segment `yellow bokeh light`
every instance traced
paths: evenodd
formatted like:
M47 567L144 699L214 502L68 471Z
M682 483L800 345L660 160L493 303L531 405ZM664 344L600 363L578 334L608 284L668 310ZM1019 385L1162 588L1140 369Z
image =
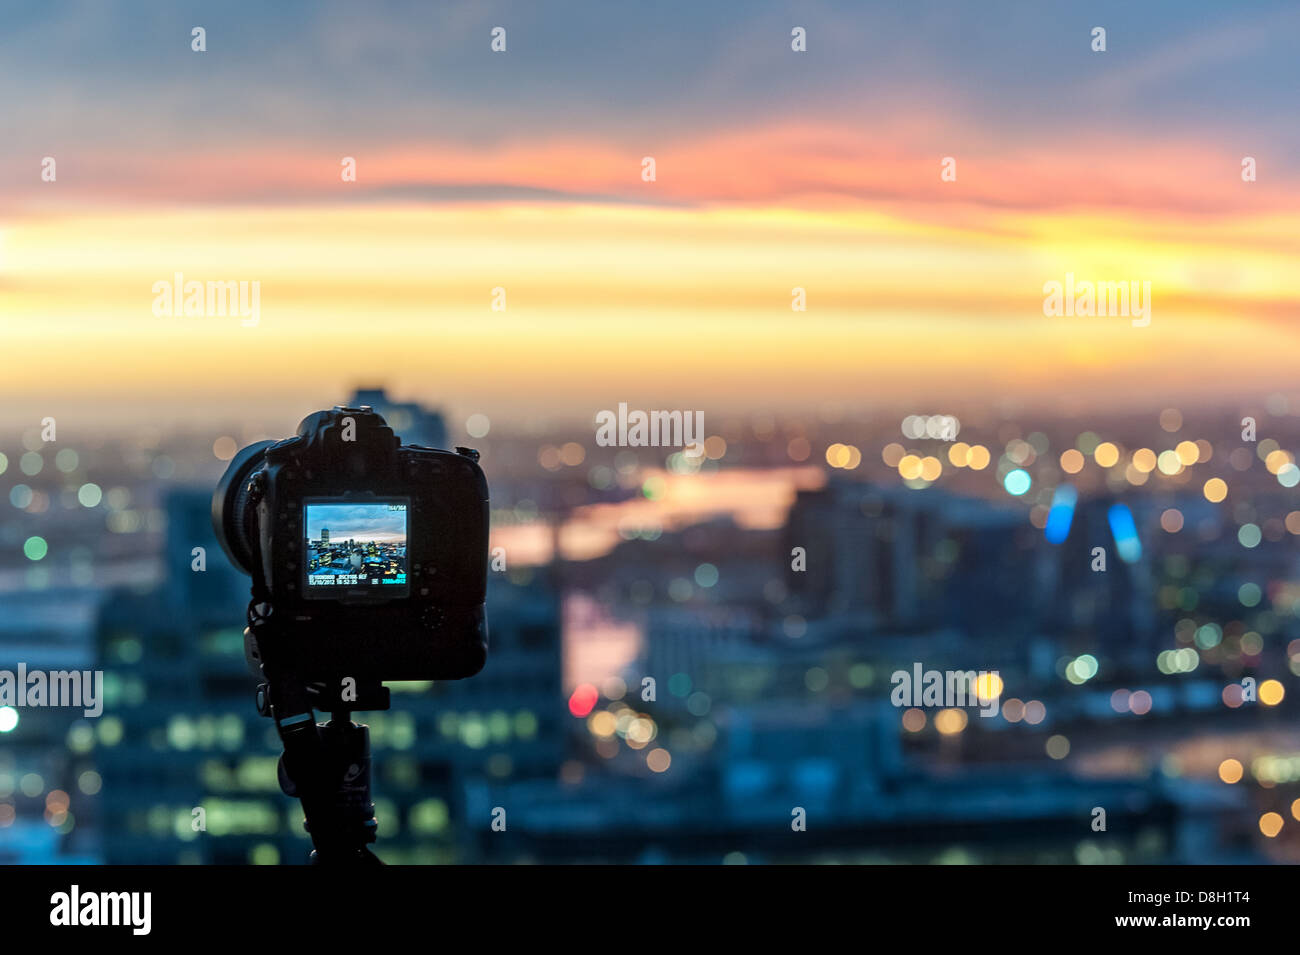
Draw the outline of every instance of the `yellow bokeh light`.
M1146 448L1142 448L1133 453L1132 463L1134 468L1141 473L1149 473L1156 468L1157 461L1155 453L1151 450Z
M1280 449L1270 452L1265 459L1265 465L1269 473L1276 475L1286 464L1293 463L1294 459L1290 453Z
M921 461L921 478L927 481L936 481L942 472L942 464L936 457L928 456Z
M992 673L984 673L977 677L975 684L976 694L983 703L990 700L1000 698L1004 689L1004 682L998 674Z
M934 719L935 727L941 735L947 736L959 734L966 728L968 718L965 710L954 708L949 708L938 711Z
M1259 824L1260 831L1268 838L1272 838L1277 836L1283 827L1284 823L1283 817L1278 812L1267 812L1260 817Z
M644 717L638 717L629 722L624 739L629 748L639 750L645 748L657 734L657 728L652 721Z
M1094 452L1094 459L1099 466L1106 468L1114 466L1119 460L1119 451L1116 445L1110 442L1103 442L1097 446Z
M913 480L919 478L921 474L922 463L920 458L913 454L907 454L900 461L898 467L900 476L906 480Z
M1274 706L1281 702L1285 695L1285 689L1282 683L1274 678L1262 682L1258 688L1258 697L1260 702L1267 706Z
M1223 501L1226 497L1228 489L1226 482L1219 478L1212 478L1205 482L1203 489L1203 493L1206 499L1213 503L1218 503Z
M990 454L987 448L981 445L973 445L970 450L967 466L974 470L982 470L987 467L990 461Z
M968 462L971 449L969 445L964 442L957 442L950 447L948 453L948 457L951 464L956 467L965 467Z
M1195 442L1189 441L1183 441L1176 446L1175 452L1181 463L1185 466L1190 466L1198 462L1200 454L1199 447Z
M593 735L603 739L611 738L615 733L617 726L617 718L607 710L598 710L589 716L587 722L589 730Z
M1240 781L1243 775L1243 766L1239 761L1233 758L1229 758L1222 761L1218 768L1218 775L1223 782L1230 784L1234 784Z
M1060 463L1062 470L1069 474L1076 474L1081 471L1084 465L1084 457L1082 453L1075 449L1067 449L1060 457Z

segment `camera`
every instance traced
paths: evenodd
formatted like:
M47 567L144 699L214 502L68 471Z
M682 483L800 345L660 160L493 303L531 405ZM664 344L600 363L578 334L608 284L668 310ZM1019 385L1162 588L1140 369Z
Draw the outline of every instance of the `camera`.
M212 522L218 541L234 565L251 576L250 631L262 634L246 639L246 658L256 674L273 641L275 656L304 682L333 683L349 677L359 681L458 679L474 675L483 667L487 653L486 590L489 511L488 487L475 450L460 448L451 451L404 444L372 407L340 407L306 416L293 438L251 444L234 456L212 497Z

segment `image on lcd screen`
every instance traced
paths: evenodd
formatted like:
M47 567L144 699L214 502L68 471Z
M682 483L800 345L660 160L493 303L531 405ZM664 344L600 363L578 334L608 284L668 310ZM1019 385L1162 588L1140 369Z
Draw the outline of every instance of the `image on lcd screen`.
M395 595L405 592L407 584L407 507L405 503L321 503L304 506L307 597L323 597L346 590L351 593L363 589L376 594L387 591Z

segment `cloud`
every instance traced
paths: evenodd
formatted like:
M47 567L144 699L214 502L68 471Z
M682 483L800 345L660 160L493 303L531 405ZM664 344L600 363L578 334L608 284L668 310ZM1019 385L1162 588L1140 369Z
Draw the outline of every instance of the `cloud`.
M1276 45L1281 56L1291 56L1291 39L1300 27L1300 10L1284 9L1262 19L1234 20L1182 36L1154 50L1130 51L1137 54L1132 63L1109 70L1090 84L1092 93L1110 99L1123 99L1149 94L1153 86L1184 78L1193 73L1206 75L1214 65L1236 62ZM1124 42L1118 38L1114 42Z
M223 150L195 149L142 153L118 149L91 159L74 153L60 158L58 185L40 182L37 159L10 155L0 160L0 193L12 208L34 214L49 204L266 206L483 203L518 202L686 207L745 205L803 208L885 207L893 214L919 221L975 225L990 212L1066 210L1120 210L1157 215L1241 216L1300 201L1300 174L1271 151L1257 155L1266 173L1257 184L1241 182L1241 155L1190 136L1165 135L1157 144L1102 130L1066 142L1045 138L990 143L978 128L959 117L943 118L939 136L905 107L896 118L866 130L819 121L783 122L738 126L664 141L654 151L658 179L642 181L642 153L591 138L553 136L540 142L526 137L481 147L439 140L422 143L369 143L347 155L296 145L232 144ZM945 155L956 159L957 181L943 182L938 171ZM344 182L340 175L343 155L356 160L357 182Z

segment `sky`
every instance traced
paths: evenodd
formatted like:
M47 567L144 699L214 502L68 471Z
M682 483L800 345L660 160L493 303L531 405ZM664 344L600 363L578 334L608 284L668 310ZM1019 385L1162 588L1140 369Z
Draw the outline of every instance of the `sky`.
M525 413L584 414L611 407L794 410L822 405L1020 401L1137 408L1291 388L1300 284L1300 127L1294 122L1300 71L1294 52L1300 9L1293 4L1123 3L474 3L0 3L0 275L0 419L206 420L216 407L296 421L308 407L329 407L359 384L384 383L395 396L508 419ZM1044 283L1084 280L1151 283L1151 319L1044 315ZM155 286L182 281L257 283L258 316L156 314ZM791 51L792 27L807 30L807 52ZM206 29L206 53L191 50L192 27ZM1095 26L1106 28L1107 52L1090 49ZM506 52L490 50L495 26L506 29ZM356 160L356 182L341 180L343 157ZM1257 181L1241 180L1245 156L1256 160ZM56 181L41 180L44 157L56 160ZM807 311L791 310L794 288L804 289ZM955 159L955 181L940 178L944 157ZM642 180L645 156L655 158L655 181Z
M351 539L362 541L393 542L404 542L406 538L407 522L405 509L391 512L386 505L357 505L319 504L306 507L307 539L320 540L322 529L329 529L332 541Z

